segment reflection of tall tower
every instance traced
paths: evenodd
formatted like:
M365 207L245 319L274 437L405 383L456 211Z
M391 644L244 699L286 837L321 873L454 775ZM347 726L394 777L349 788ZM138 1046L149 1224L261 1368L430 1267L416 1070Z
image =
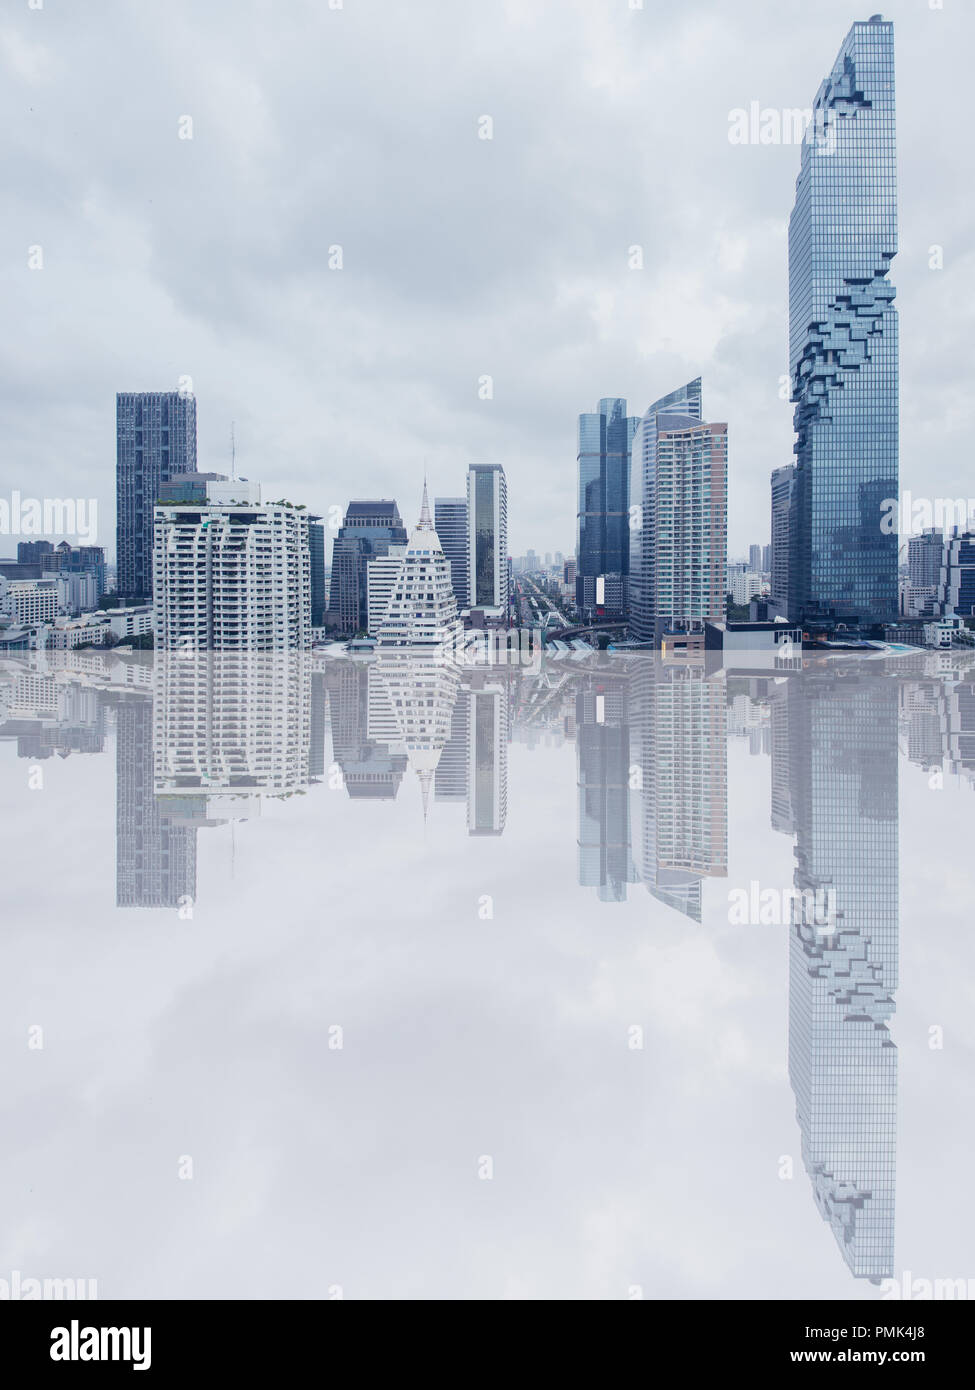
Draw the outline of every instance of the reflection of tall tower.
M184 898L196 898L196 829L193 825L180 824L166 812L164 803L154 795L153 762L153 705L150 699L125 698L117 705L117 907L178 907Z
M442 751L450 733L452 712L460 679L457 667L427 653L383 652L381 660L369 672L369 736L385 741L392 752L403 752L420 783L425 816L428 809L430 791Z
M508 706L507 688L503 681L486 680L471 687L469 698L470 753L468 771L468 804L467 823L469 835L500 835L505 828L507 809L507 774Z
M325 677L329 692L333 757L342 775L342 782L349 797L355 799L394 799L397 793L407 764L405 752L391 753L387 744L370 735L370 667L349 662L335 662L326 668Z
M707 677L702 669L691 665L664 667L649 659L639 665L631 681L631 718L632 758L637 771L636 782L638 869L645 886L654 897L696 921L702 921L702 879L727 875L727 718L725 679L721 671Z
M463 685L458 688L457 698L451 714L450 732L435 773L435 801L467 803L468 785L470 734L470 690Z
M897 688L893 681L846 678L842 681L807 676L793 680L775 698L784 700L788 725L787 749L797 840L795 886L802 893L830 895L835 919L823 927L795 919L790 933L790 1022L789 1067L802 1139L802 1152L818 1206L854 1276L878 1280L893 1269L897 1055L888 1030L897 978L898 898L897 817ZM787 750L781 741L773 744L773 756L781 758Z
M575 698L579 821L579 882L582 887L596 887L600 901L610 902L626 900L626 884L637 881L631 851L629 802L630 740L627 718L627 682L590 677L578 685Z

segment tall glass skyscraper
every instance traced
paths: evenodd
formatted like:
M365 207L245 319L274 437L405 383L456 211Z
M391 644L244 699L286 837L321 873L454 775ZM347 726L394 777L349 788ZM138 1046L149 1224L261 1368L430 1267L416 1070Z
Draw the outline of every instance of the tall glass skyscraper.
M459 609L469 608L468 581L468 512L466 497L436 497L434 515L435 528L440 538L444 553L450 563L452 584Z
M596 412L578 416L578 496L576 564L576 603L580 608L600 605L613 612L626 612L629 563L630 450L640 417L626 417L626 399L608 397L599 401ZM610 580L597 588L598 579Z
M180 474L196 471L197 445L196 401L191 393L117 393L117 588L120 595L128 599L145 600L152 596L153 508L165 493L164 485Z
M507 487L502 465L471 464L469 468L467 482L468 534L468 596L471 609L483 610L486 615L497 621L507 622L508 606Z
M803 148L789 235L790 313L790 364L796 436L796 474L790 550L790 618L829 627L839 622L853 626L897 619L897 536L881 530L882 502L898 495L898 346L894 288L888 277L897 242L893 25L877 16L853 25L815 99L813 119Z

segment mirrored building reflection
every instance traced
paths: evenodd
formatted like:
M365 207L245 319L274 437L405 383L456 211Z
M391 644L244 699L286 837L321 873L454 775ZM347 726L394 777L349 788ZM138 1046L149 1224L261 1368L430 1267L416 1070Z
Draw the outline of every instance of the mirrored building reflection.
M816 674L786 682L775 693L779 729L773 785L788 781L795 838L795 888L831 902L830 921L810 921L794 907L790 932L789 1065L804 1160L818 1207L853 1275L878 1281L893 1271L897 1087L897 1051L890 1033L898 966L898 849L897 688L894 682L854 674L841 681Z
M574 762L575 804L549 803L564 829L564 852L596 914L639 908L648 936L669 922L727 927L727 898L718 884L729 872L729 745L769 781L768 817L762 822L793 841L796 894L831 902L830 919L811 922L795 904L778 940L787 941L788 1067L802 1158L812 1197L852 1278L878 1281L894 1272L898 1061L893 1031L898 973L898 759L924 769L933 788L954 777L964 797L975 782L975 653L919 651L900 659L801 659L797 668L761 674L690 659L667 662L648 652L473 669L407 651L362 659L299 653L263 656L63 652L0 661L0 736L22 760L107 752L115 741L116 903L122 909L177 909L196 900L200 831L257 815L271 797L288 817L292 798L366 801L398 802L388 835L435 817L449 854L450 837L508 837L538 749ZM368 809L346 806L351 819Z

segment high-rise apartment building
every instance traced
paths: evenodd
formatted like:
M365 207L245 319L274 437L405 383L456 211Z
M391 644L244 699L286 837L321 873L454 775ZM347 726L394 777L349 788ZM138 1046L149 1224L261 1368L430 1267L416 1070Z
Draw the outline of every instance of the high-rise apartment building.
M637 589L633 589L634 572L631 562L631 632L641 640L659 642L667 634L703 631L704 622L724 617L727 539L727 426L701 420L700 378L653 405L641 421L634 444L634 459L639 461L642 483Z
M466 498L435 497L434 512L434 524L450 566L452 585L459 610L467 609L469 605L468 511Z
M702 420L701 379L697 378L650 405L642 418L633 439L631 454L631 504L636 506L635 523L630 530L629 604L629 633L635 640L653 641L656 629L655 564L655 512L657 501L656 477L657 457L657 417L663 411L670 410L698 420Z
M576 573L576 605L581 609L600 607L611 617L625 612L630 560L630 463L632 442L640 421L638 417L626 417L627 401L618 397L600 399L596 412L579 415L577 460L578 476Z
M119 393L116 399L117 421L117 591L125 600L146 600L152 595L153 511L156 502L165 499L165 484L177 475L197 469L196 400L191 394L169 393Z
M328 616L330 622L346 633L366 632L369 625L367 584L367 561L374 556L387 554L390 545L406 545L408 537L395 501L390 499L351 500L333 546Z
M789 464L774 470L771 475L771 513L770 602L776 615L788 618L789 596L789 570L791 535L791 511L794 494L795 465Z
M484 611L487 617L506 623L508 614L509 571L507 529L507 486L503 468L499 465L474 464L469 467L467 482L469 573L468 578L468 594L470 608Z
M894 64L893 25L876 16L853 25L815 99L812 122L803 147L789 234L790 362L795 431L796 479L790 566L790 618L805 624L868 626L897 618L898 537L881 527L885 501L898 497L898 329L890 267L897 248Z
M258 486L237 480L232 486L240 501L217 500L228 485L224 482L203 482L201 500L160 505L156 509L154 564L153 618L156 647L195 650L270 652L305 648L311 645L311 565L307 513L285 503L260 503Z

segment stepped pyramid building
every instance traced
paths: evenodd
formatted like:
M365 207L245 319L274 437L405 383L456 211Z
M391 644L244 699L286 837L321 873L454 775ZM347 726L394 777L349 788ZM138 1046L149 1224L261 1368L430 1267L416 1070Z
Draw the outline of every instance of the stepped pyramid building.
M419 523L412 534L395 581L391 584L388 605L376 637L380 656L399 650L436 656L445 655L461 640L463 629L451 580L451 568L431 519L425 482Z

